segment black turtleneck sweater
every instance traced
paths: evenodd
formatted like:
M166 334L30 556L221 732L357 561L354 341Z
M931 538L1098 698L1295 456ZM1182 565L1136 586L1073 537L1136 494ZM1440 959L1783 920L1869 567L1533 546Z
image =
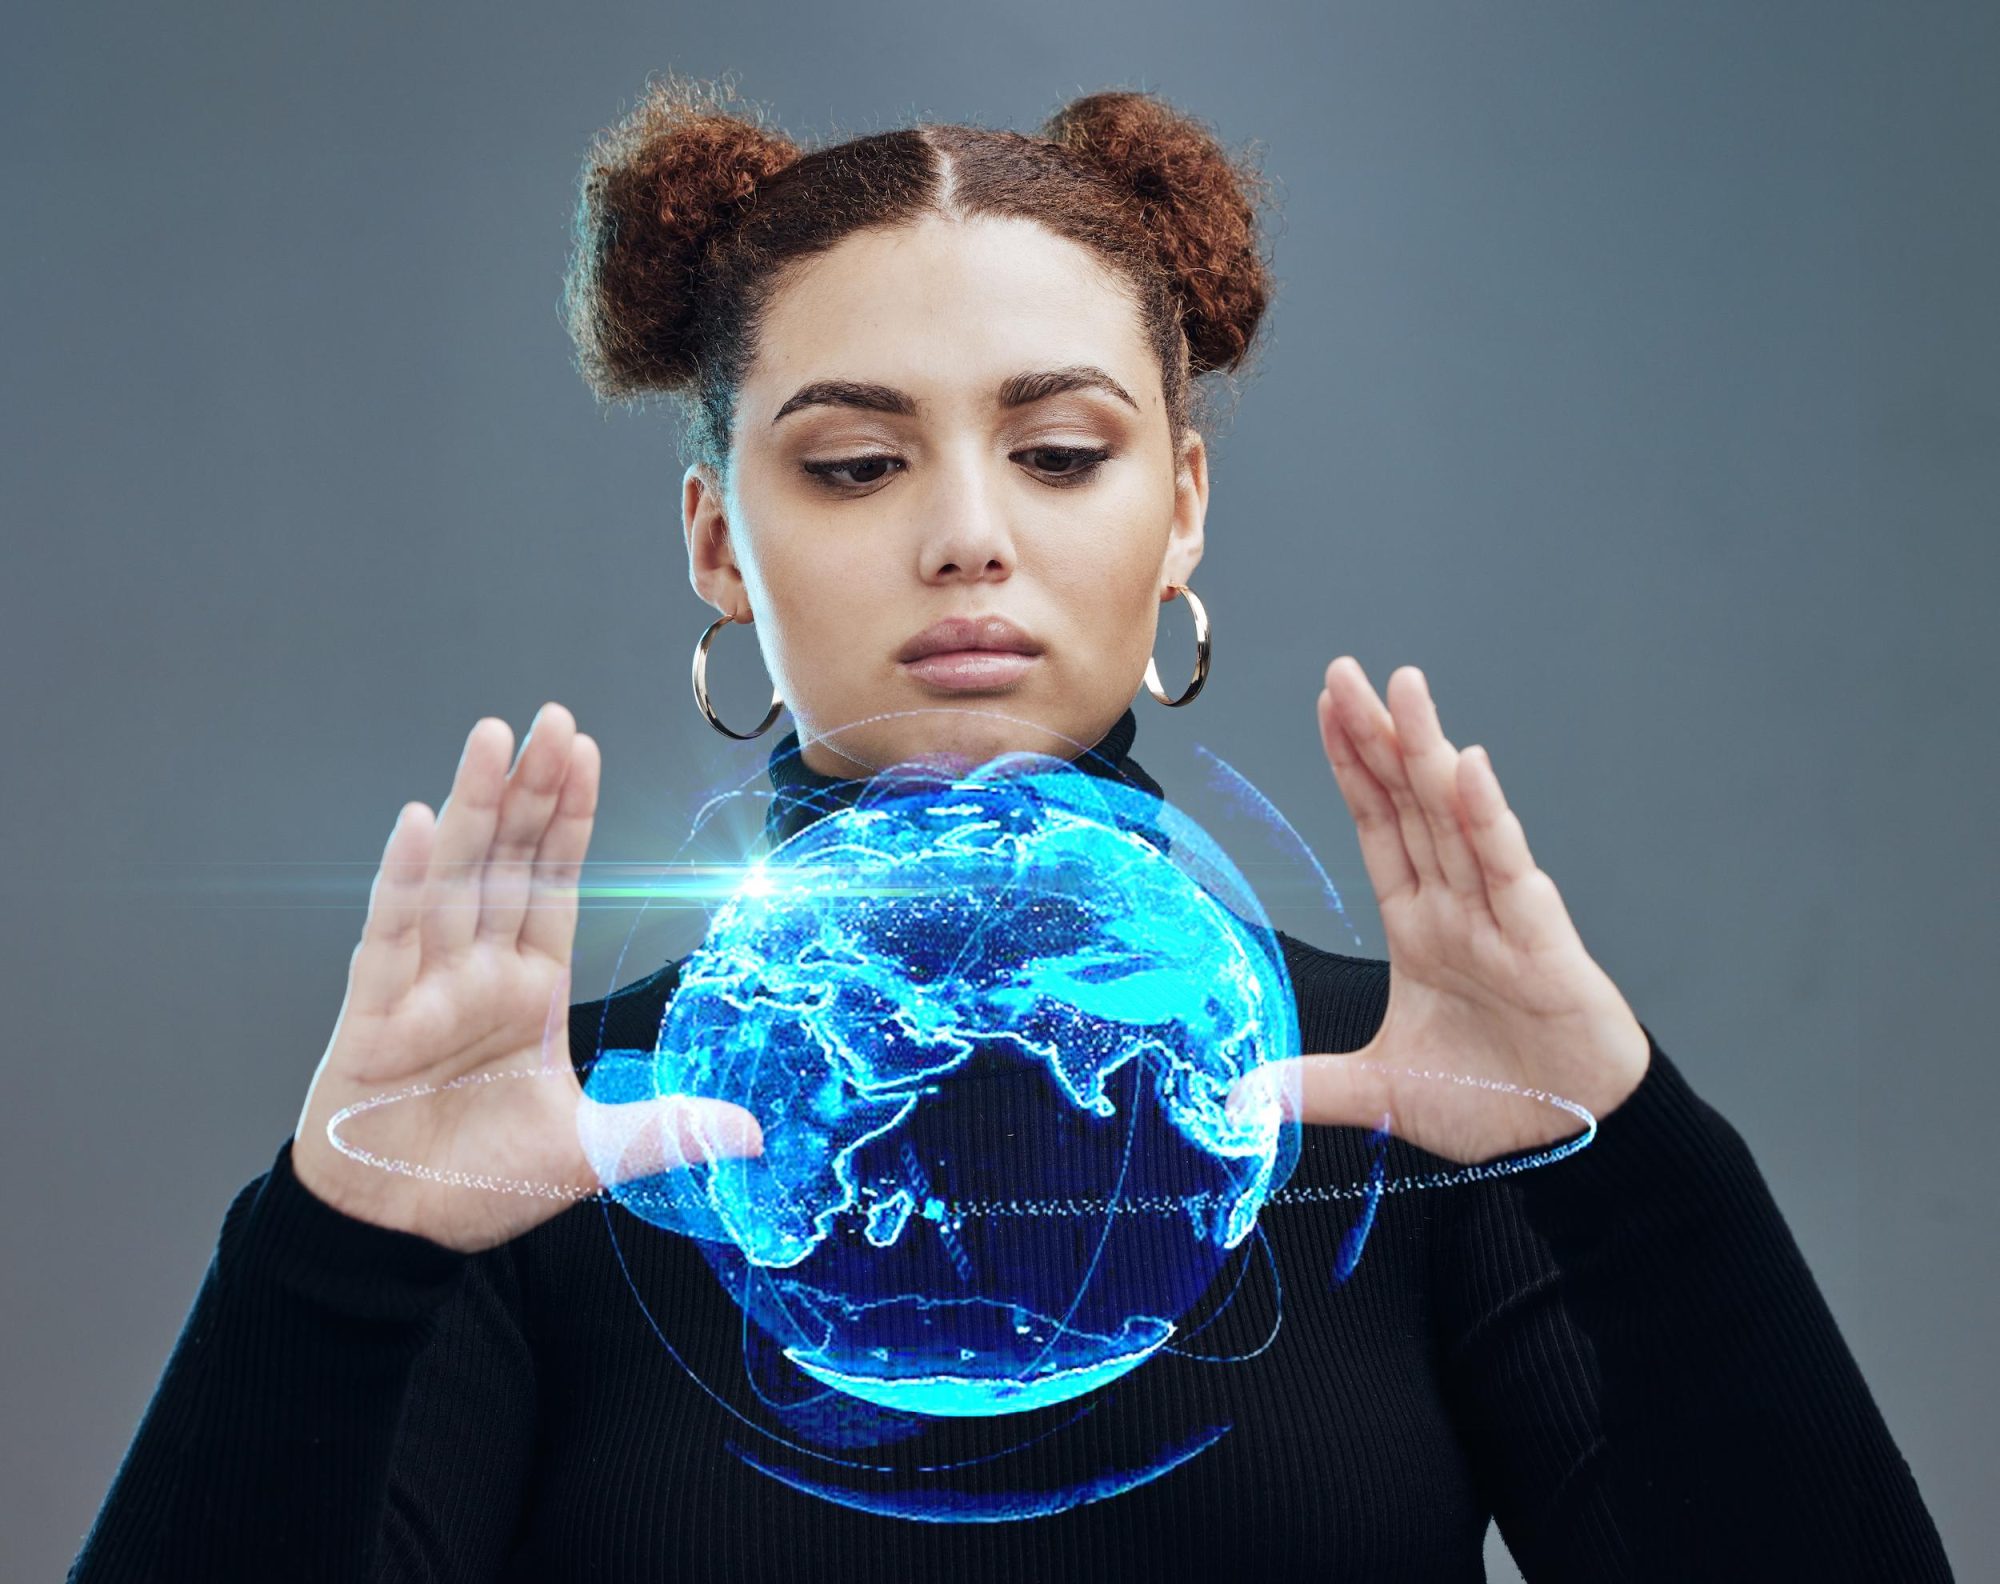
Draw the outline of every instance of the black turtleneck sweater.
M1240 1252L1254 1261L1201 1340L1224 1364L1169 1350L1084 1399L954 1427L1013 1450L959 1468L981 1505L1124 1480L1209 1437L1204 1449L1116 1494L1012 1521L923 1522L805 1493L831 1466L777 1420L768 1377L747 1369L745 1315L694 1246L603 1199L578 1204L512 1242L473 1256L347 1216L309 1193L291 1172L290 1139L231 1203L194 1305L70 1576L75 1584L357 1581L858 1581L1477 1580L1490 1516L1529 1580L1946 1580L1948 1564L1914 1482L1745 1143L1654 1043L1648 1075L1585 1149L1538 1170L1383 1199L1344 1280L1376 1144L1358 1129L1307 1127L1296 1169ZM1317 949L1281 933L1307 1051L1352 1051L1372 1038L1387 1003L1388 963ZM680 964L571 1009L571 1052L585 1071L603 1049L652 1049ZM798 759L795 731L771 750L773 840L853 798L864 783L819 776ZM1135 725L1131 710L1077 766L1159 792L1129 754ZM1390 1139L1388 1177L1448 1165ZM878 1439L851 1459L908 1468L924 1460ZM885 1493L932 1476L882 1476Z

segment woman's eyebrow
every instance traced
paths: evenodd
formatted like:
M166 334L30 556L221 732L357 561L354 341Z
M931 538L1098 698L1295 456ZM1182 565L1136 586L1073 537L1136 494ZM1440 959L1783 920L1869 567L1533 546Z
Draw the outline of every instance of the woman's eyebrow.
M1015 374L1002 382L997 391L997 406L1007 410L1076 389L1094 388L1106 391L1137 410L1137 404L1123 386L1106 371L1096 365L1081 364ZM846 406L906 416L915 415L919 403L905 391L878 383L831 379L805 384L782 404L771 421L775 424L793 412L815 405Z

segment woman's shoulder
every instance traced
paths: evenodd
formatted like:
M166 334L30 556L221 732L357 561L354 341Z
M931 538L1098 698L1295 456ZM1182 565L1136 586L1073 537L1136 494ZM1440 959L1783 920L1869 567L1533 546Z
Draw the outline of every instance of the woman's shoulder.
M1316 946L1278 929L1274 931L1292 984L1299 1014L1301 1047L1305 1052L1342 1052L1358 1049L1375 1036L1386 1010L1390 964L1387 960L1340 953Z
M581 1078L586 1076L602 1053L609 1050L653 1050L657 1043L662 1017L677 985L683 959L674 958L645 976L592 1000L572 1002L568 1012L572 1064Z
M1285 952L1289 963L1294 959L1320 967L1336 968L1350 973L1385 974L1390 966L1386 959L1339 953L1306 941L1274 925L1271 930Z

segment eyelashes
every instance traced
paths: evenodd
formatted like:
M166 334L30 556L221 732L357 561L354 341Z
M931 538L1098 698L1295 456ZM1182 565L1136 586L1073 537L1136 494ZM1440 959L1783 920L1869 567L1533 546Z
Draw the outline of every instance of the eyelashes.
M871 469L907 466L900 458L884 452L844 458L801 461L801 469L821 486L838 495L859 495L888 475L885 470L866 477L842 481L838 475ZM1056 488L1068 488L1089 482L1112 455L1108 447L1035 446L1012 453L1010 459L1025 458L1060 459L1063 464L1080 464L1060 473L1037 472L1041 482Z

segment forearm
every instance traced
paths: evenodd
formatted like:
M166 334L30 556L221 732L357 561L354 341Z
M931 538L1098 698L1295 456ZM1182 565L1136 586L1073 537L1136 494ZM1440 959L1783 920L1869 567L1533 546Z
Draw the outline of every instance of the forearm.
M1654 1043L1646 1081L1602 1123L1592 1147L1519 1178L1526 1217L1547 1241L1559 1268L1563 1309L1590 1341L1601 1373L1602 1445L1584 1477L1597 1482L1645 1577L1681 1579L1747 1571L1761 1577L1949 1579L1943 1549L1911 1474L1742 1136L1692 1090Z
M288 1143L268 1173L245 1189L230 1206L212 1262L144 1417L70 1575L75 1584L107 1584L118 1580L366 1579L382 1532L389 1466L405 1392L432 1319L463 1276L465 1257L426 1240L352 1220L313 1197L289 1174Z

